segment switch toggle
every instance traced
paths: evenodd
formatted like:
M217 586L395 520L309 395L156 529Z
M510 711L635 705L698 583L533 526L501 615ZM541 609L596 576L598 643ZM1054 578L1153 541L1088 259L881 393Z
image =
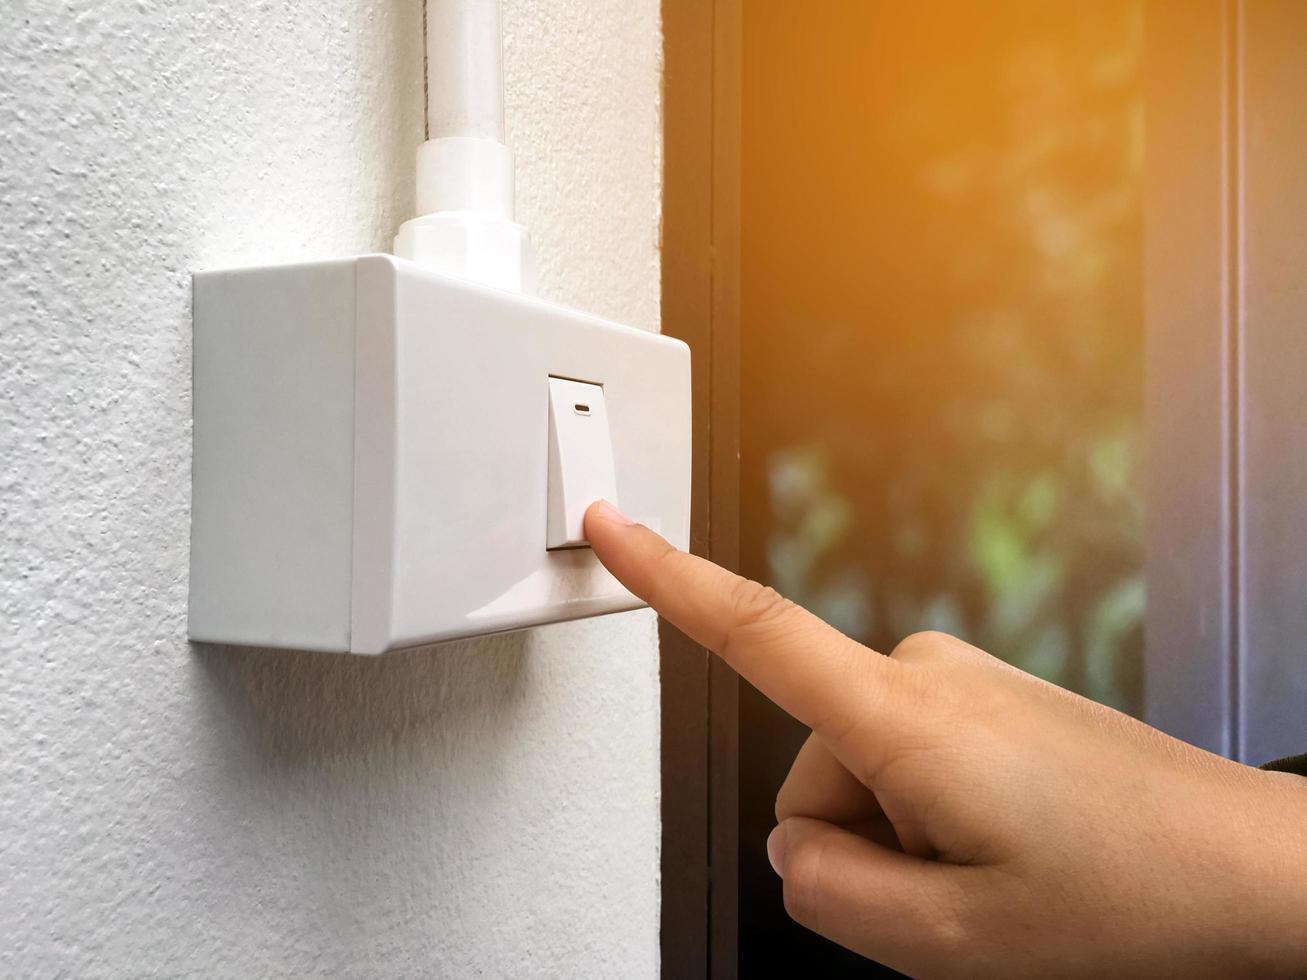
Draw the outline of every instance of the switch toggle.
M602 385L549 376L549 397L548 498L546 548L553 549L588 546L583 529L583 519L586 509L600 498L617 505L613 455Z

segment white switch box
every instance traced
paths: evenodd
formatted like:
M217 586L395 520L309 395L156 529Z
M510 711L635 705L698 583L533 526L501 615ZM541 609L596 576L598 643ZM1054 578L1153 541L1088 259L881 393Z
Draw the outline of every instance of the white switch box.
M642 604L610 576L584 542L579 516L593 499L605 497L682 548L688 546L691 425L689 351L683 343L531 298L445 277L391 256L373 255L337 261L200 273L194 279L194 437L189 635L197 641L369 654L634 608Z

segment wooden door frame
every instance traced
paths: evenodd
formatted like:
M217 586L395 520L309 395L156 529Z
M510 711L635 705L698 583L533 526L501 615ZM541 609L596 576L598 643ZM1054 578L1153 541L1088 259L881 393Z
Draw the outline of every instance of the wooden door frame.
M1307 575L1307 539L1300 488L1307 482L1307 436L1298 420L1307 346L1301 326L1307 295L1300 270L1307 259L1307 238L1296 218L1307 200L1300 175L1307 164L1307 137L1295 98L1307 77L1302 51L1307 9L1293 0L1155 0L1146 7L1145 304L1149 456L1147 473L1145 720L1185 740L1253 765L1304 749L1307 733L1300 702L1307 675L1300 648L1307 616L1300 592Z
M1148 7L1145 17L1145 232L1146 416L1149 452L1146 493L1146 563L1145 720L1178 737L1224 755L1238 755L1233 736L1237 706L1237 605L1235 573L1237 492L1232 463L1236 453L1238 399L1236 363L1238 294L1236 169L1232 151L1235 130L1233 4L1224 0L1163 0Z
M692 349L693 463L691 550L733 570L739 563L739 457L740 351L739 328L741 33L742 0L663 0L664 58L664 167L662 241L662 332L686 341ZM738 678L728 667L666 623L660 623L662 719L661 963L664 978L728 980L737 974L738 886Z

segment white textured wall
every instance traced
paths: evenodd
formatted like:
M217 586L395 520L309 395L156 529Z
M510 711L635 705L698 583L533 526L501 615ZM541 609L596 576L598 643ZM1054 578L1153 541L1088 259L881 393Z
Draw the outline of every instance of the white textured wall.
M658 849L657 668L654 618L645 612L369 662L315 655L190 649L184 639L189 491L189 271L199 268L384 249L411 202L412 151L421 137L420 6L416 0L188 0L174 4L7 0L0 58L0 976L654 976L657 968ZM544 295L650 328L658 323L659 30L657 0L505 0L509 133L519 155L521 214L537 234Z

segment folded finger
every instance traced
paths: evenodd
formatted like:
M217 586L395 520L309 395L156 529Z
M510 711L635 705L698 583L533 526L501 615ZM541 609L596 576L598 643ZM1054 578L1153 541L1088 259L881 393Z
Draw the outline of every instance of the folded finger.
M853 824L868 820L881 814L881 807L874 794L855 777L831 752L819 736L811 733L800 750L777 796L776 815L778 822L792 816L805 816L843 825Z

